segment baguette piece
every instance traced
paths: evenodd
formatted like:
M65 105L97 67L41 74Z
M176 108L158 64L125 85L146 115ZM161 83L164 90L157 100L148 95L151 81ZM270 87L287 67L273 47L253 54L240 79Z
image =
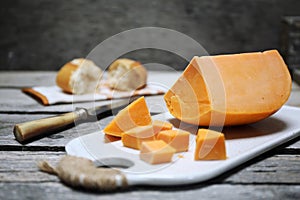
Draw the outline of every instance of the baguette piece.
M80 94L93 93L97 89L98 83L100 79L102 74L102 70L92 61L87 59L81 58L77 58L65 64L58 72L56 78L56 84L65 92L75 94Z
M147 82L147 71L145 67L139 62L132 60L124 58L123 58L115 60L109 67L108 70L108 80L109 86L113 89L128 91L139 89L145 86Z

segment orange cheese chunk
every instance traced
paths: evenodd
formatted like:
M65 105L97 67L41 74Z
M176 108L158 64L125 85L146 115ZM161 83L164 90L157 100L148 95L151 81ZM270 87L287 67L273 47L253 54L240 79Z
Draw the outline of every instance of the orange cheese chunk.
M196 139L196 147L194 155L194 160L224 160L227 158L226 154L225 141L224 136L221 132L214 131L207 129L199 129L198 132Z
M189 137L190 133L186 131L180 130L165 130L167 131L162 131L158 133L157 138L158 140L162 140L168 144L176 150L176 152L181 152L188 151L189 143Z
M161 140L153 140L155 141L150 141L142 142L140 154L140 159L151 164L158 164L162 163L171 162L172 160L172 158L175 152L175 150L163 141Z
M144 97L140 97L118 113L115 117L103 130L105 134L110 135L121 137L121 134L126 131L138 126L143 126L152 124L152 120L147 106Z
M121 139L124 146L131 148L138 149L140 149L141 145L142 142L151 140L155 140L155 135L153 131L153 127L150 125L146 126L142 126L136 127L127 131L123 133L122 134L122 139Z
M109 143L117 141L118 141L122 138L114 136L110 135L104 134L104 141L105 143Z
M228 55L210 56L194 57L189 64L181 76L164 96L168 109L173 116L185 122L193 124L205 126L214 125L214 126L247 124L261 120L271 115L281 108L288 98L291 90L291 78L287 67L277 50L272 50L261 52L236 54Z
M155 133L157 134L158 132L166 130L170 130L174 127L173 126L171 123L163 121L158 120L154 120L152 124L154 132Z

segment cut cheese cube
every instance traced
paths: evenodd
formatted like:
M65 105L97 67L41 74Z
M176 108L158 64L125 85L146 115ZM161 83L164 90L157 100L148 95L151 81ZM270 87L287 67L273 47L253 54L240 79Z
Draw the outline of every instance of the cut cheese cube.
M122 139L121 139L124 146L131 148L138 149L140 149L141 145L142 142L151 140L155 140L155 135L153 131L153 128L150 124L149 126L142 126L136 127L127 131L123 133L122 134Z
M167 130L171 130L173 127L174 126L170 123L165 121L155 120L154 120L152 124L154 131L154 133L159 133L161 131Z
M105 143L109 143L121 140L121 138L119 137L110 135L104 134L104 141Z
M288 98L291 90L291 78L287 67L277 50L269 50L271 51L227 55L211 56L194 57L189 64L181 76L164 96L168 109L173 116L185 122L197 125L206 126L212 125L216 126L229 125L240 125L255 122L263 119L271 115L281 108Z
M224 134L223 134L219 132L207 129L199 129L198 132L196 139L196 148L194 154L194 160L224 160L227 158L226 154L225 141Z
M162 140L168 144L176 150L176 152L181 152L188 151L189 145L189 137L190 133L186 131L180 130L165 130L167 131L162 131L158 133L157 138L158 140Z
M110 135L121 137L121 134L126 131L138 126L142 126L149 125L152 123L152 119L145 101L144 97L140 97L118 113L115 117L103 130L105 134Z
M136 149L140 149L140 145L142 141L153 140L155 139L160 130L167 130L172 128L172 124L166 122L155 120L151 125L143 126L139 126L122 133L122 141L124 146Z
M151 164L157 164L171 162L172 160L172 158L175 152L175 149L169 146L168 144L161 140L156 140L152 141L142 142L140 154L140 159Z

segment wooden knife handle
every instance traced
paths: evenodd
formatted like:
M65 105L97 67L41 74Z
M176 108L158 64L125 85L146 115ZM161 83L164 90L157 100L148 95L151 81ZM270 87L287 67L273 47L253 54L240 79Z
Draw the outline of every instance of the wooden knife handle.
M61 128L74 123L74 121L79 120L83 120L87 118L87 115L84 109L80 109L76 111L64 114L53 117L46 118L18 124L15 125L13 130L16 140L20 142L23 142L34 137L39 136L48 132L57 130Z

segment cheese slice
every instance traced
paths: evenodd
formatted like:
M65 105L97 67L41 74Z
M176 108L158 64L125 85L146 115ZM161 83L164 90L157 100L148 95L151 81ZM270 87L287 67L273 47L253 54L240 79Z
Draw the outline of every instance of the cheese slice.
M105 134L115 136L121 137L121 134L126 131L138 126L142 126L149 125L152 123L151 115L150 114L146 103L144 97L140 97L118 113L110 123L103 130Z
M142 142L151 140L155 140L155 136L152 125L147 125L149 126L139 126L122 133L122 139L121 139L124 146L135 149L140 149L141 145Z
M181 152L188 151L189 143L189 137L190 133L186 131L180 130L164 130L166 131L162 131L157 134L157 138L158 140L162 140L164 141L176 150L176 152Z
M255 122L263 119L271 115L281 108L288 98L291 90L291 78L287 67L277 50L269 50L271 51L226 55L212 56L194 57L189 64L181 76L164 96L168 109L173 116L185 122L193 124L205 126L214 125L218 126L227 125L240 125Z
M225 139L223 134L219 132L207 129L199 129L197 134L196 141L196 146L194 154L194 160L223 160L227 158L226 153L225 143Z
M140 159L151 164L158 164L162 163L171 162L172 160L172 158L175 152L175 149L174 149L168 145L168 144L161 140L153 140L155 141L150 141L142 142L140 154Z

